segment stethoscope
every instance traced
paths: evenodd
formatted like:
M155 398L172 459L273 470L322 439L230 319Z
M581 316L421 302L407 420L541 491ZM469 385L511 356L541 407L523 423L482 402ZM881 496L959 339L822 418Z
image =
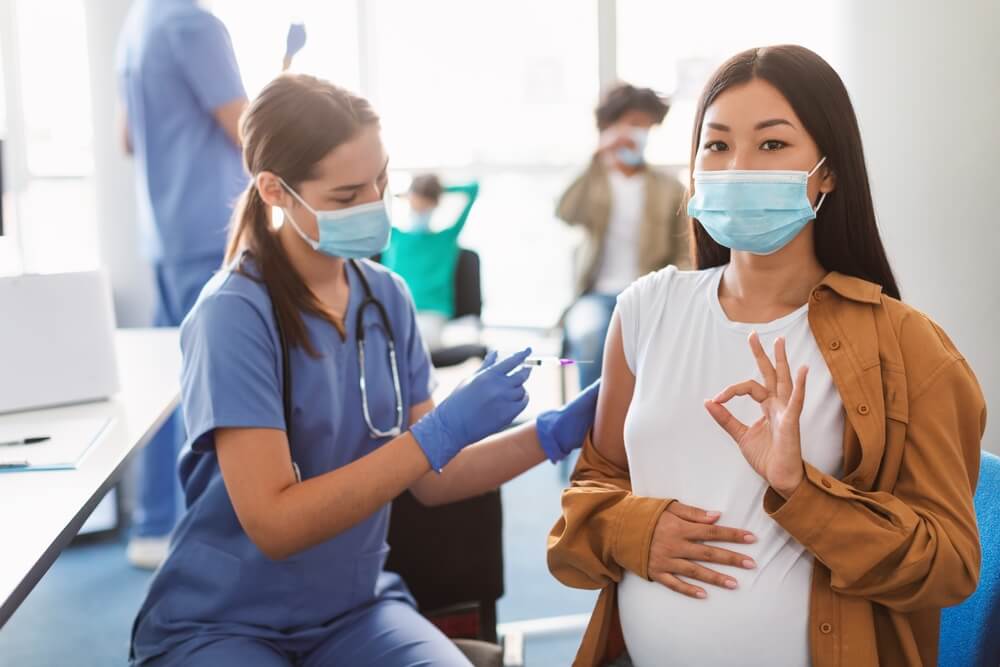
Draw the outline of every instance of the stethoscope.
M365 296L356 314L356 323L360 387L364 418L372 438L396 437L402 433L403 417L403 406L396 353L395 338L387 312L382 303L375 298L368 282L360 268L354 260L348 260L348 264L355 270L362 284ZM365 330L363 326L364 312L370 306L375 306L387 335L388 352L395 396L396 422L389 430L381 430L374 425L369 410L365 364Z
M375 439L398 436L402 433L403 419L403 405L394 333L385 306L374 296L369 283L355 260L350 259L346 262L356 273L362 285L364 296L356 314L356 330L359 366L359 379L363 416L371 438ZM371 306L375 307L387 335L388 353L395 396L395 423L391 428L383 430L375 426L370 413L365 365L366 351L364 321L365 310ZM272 299L272 306L281 349L282 373L282 396L287 438L291 439L292 395L292 369L289 358L289 350L283 329ZM293 466L297 480L301 482L301 474L298 465L293 461Z

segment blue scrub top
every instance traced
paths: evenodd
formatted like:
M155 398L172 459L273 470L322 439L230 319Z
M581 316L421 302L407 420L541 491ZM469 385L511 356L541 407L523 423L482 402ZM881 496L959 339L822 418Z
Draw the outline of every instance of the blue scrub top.
M229 102L246 97L228 32L220 20L190 0L136 0L130 10L119 39L116 68L120 96L124 104L135 167L138 209L143 249L148 259L170 263L223 255L226 241L226 229L234 203L248 182L239 150L214 117L215 110Z
M198 630L285 640L315 631L351 610L400 588L397 575L382 572L387 554L388 505L348 530L319 545L279 562L269 559L252 542L239 524L220 472L214 446L214 429L225 427L285 429L280 380L280 347L270 299L263 284L229 269L213 276L181 328L183 410L188 438L180 460L180 475L188 508L173 535L169 557L155 575L136 622L133 648L138 661L161 654ZM346 318L346 341L328 321L310 315L305 318L310 339L321 355L317 360L298 347L289 350L293 381L293 408L290 451L305 480L354 462L389 440L372 438L362 413L355 322L364 291L354 270L347 270L350 292ZM429 357L417 328L412 300L402 279L376 263L364 261L358 263L388 315L396 340L404 413L431 396L433 379ZM395 420L395 404L386 335L374 307L365 309L366 366L371 416L376 426L387 429ZM244 257L244 271L256 275L252 258Z

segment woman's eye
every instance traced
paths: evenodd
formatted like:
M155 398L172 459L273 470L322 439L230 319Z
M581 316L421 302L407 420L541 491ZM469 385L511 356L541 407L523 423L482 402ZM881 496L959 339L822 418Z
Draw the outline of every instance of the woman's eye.
M721 141L713 141L706 144L705 147L708 150L712 152L720 152L729 149L726 143Z
M787 145L783 142L778 140L769 140L761 143L761 149L767 151L775 151L779 150L783 148Z
M351 203L356 199L356 194L346 199L341 199L335 198L331 200L338 204L342 205L346 205Z

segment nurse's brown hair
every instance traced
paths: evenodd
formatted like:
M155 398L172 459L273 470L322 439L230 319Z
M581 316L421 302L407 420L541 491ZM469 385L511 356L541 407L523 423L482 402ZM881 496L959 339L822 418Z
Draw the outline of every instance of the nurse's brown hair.
M814 223L814 248L817 259L825 269L864 279L880 285L884 293L898 299L900 294L878 230L857 118L845 86L833 68L817 54L801 46L781 45L746 50L732 57L717 69L704 89L695 117L690 161L692 173L699 149L703 121L706 111L724 90L758 79L771 83L785 97L826 159L824 165L836 175L836 189L828 195ZM714 241L697 220L692 219L691 241L695 268L702 269L729 263L730 250ZM694 190L692 179L688 191Z
M292 264L277 237L271 218L271 208L261 198L254 179L261 171L269 171L281 177L292 188L313 177L317 163L338 146L351 140L365 127L379 122L378 117L366 100L321 79L301 74L284 74L269 83L249 106L241 118L240 130L245 168L253 178L234 209L226 254L227 265L249 252L257 266L259 277L239 266L236 270L251 278L262 280L268 288L277 317L289 347L300 346L315 357L317 352L309 340L303 314L312 314L330 321L342 333L344 325L310 290Z

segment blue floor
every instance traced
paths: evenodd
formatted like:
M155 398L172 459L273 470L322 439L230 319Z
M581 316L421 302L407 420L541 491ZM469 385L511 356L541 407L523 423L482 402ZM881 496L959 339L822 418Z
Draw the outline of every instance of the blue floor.
M118 540L75 546L64 552L8 623L0 631L0 666L38 667L55 665L94 666L122 665L126 663L131 622L145 590L149 574L130 567L124 556L124 543ZM590 612L596 593L564 588L549 575L545 562L546 534L559 514L559 494L564 482L557 467L545 463L503 487L505 531L506 593L499 606L499 622ZM532 640L524 647L527 667L570 665L580 634Z

